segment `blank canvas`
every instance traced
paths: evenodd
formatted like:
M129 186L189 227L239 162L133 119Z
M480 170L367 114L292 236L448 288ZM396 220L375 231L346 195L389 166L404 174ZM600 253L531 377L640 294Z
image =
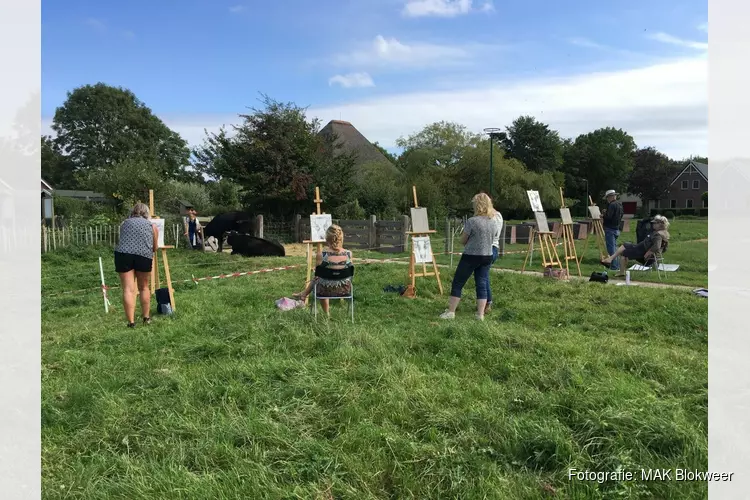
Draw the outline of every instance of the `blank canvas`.
M332 216L329 214L312 214L310 218L311 236L310 241L315 242L325 242L326 231L332 224Z
M545 212L541 202L540 196L538 191L532 190L528 190L527 195L533 212Z
M160 218L150 219L151 223L157 226L158 232L158 247L160 248L165 246L164 236L165 224L165 220Z
M422 237L414 237L412 241L413 241L413 250L415 257L415 263L431 263L433 259L431 248L430 238L426 236Z
M418 208L411 208L412 232L419 233L425 233L429 231L429 224L428 220L427 209L423 207Z
M536 212L534 213L537 224L537 231L541 233L550 232L546 216L544 212Z
M567 225L571 225L574 223L573 222L569 208L561 208L560 211L562 222L563 224Z
M590 215L592 219L600 219L601 217L601 213L599 207L594 205L595 206L590 206L588 207Z

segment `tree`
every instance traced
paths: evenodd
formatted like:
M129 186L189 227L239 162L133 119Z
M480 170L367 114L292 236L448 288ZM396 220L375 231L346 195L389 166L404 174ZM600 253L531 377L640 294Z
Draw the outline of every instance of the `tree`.
M554 171L558 170L562 164L563 150L563 142L556 131L552 130L545 124L538 121L532 116L522 116L513 121L512 126L506 127L507 137L501 142L507 157L518 159L531 171L537 172Z
M99 83L79 87L68 93L67 99L55 112L52 127L57 136L55 141L61 152L69 157L76 170L86 174L110 168L124 162L140 161L148 163L161 179L175 178L188 163L189 153L186 142L175 132L171 130L142 102L129 90Z
M372 145L378 149L392 164L396 165L398 162L398 158L383 147L377 142L372 143Z
M56 143L48 136L41 136L41 176L56 189L75 189L79 187L75 176L75 168L69 158L61 153Z
M701 196L701 198L707 208L708 204L708 193L706 190Z
M628 181L628 192L641 197L644 205L650 200L657 200L662 199L669 189L670 182L674 176L674 163L670 158L651 147L635 150L633 157L633 168Z
M89 187L115 199L120 207L128 207L139 201L148 202L148 191L153 188L156 200L162 198L169 193L169 184L163 181L158 171L154 169L152 163L141 159L134 158L124 160L104 168L88 172L85 177Z
M571 145L565 149L562 171L565 175L566 195L580 199L584 199L587 191L596 202L607 189L626 190L630 173L633 168L633 156L636 146L633 138L621 129L608 127L598 129L590 133L579 135Z
M246 202L252 205L254 209L266 209L280 215L309 210L314 187L319 186L324 194L328 206L332 209L338 204L345 204L354 198L352 174L355 159L352 154L344 153L334 135L319 135L320 125L318 120L307 122L304 109L292 103L280 103L262 95L263 109L252 109L252 113L240 115L243 123L232 127L235 132L231 137L223 127L218 133L208 133L203 145L194 151L196 160L194 168L214 179L228 179L242 186L246 194Z
M456 123L441 121L426 126L421 131L406 138L401 137L396 141L397 145L405 150L404 155L407 151L420 150L423 158L429 158L433 165L442 168L446 168L458 162L465 147L470 144L480 136L468 132L465 126Z

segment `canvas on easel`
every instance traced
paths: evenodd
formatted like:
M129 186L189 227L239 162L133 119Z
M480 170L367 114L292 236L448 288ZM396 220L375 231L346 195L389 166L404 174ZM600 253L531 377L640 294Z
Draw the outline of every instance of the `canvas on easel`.
M415 262L420 264L425 263L432 263L433 259L433 256L431 248L431 242L429 236L423 236L421 237L415 237L412 239L415 258Z
M538 191L534 190L527 190L527 195L529 199L530 205L533 212L544 212L544 208L543 208L540 196Z
M161 248L165 246L164 234L165 228L165 220L162 218L153 218L149 220L152 224L156 225L158 233L158 248Z
M600 260L602 260L608 256L606 249L606 245L604 232L600 209L593 203L593 199L589 195L589 202L588 211L590 215L592 223L592 231L588 234L584 243L584 246L579 258L579 264L583 259L587 250L591 233L592 233L598 248Z
M580 278L581 274L580 263L577 256L577 253L573 231L573 221L570 213L570 209L565 206L565 201L562 186L560 189L560 194L561 206L560 211L562 223L561 228L562 243L564 248L564 257L567 274L569 277L570 273L569 263L571 260L575 262L577 267L578 275Z
M412 207L410 210L411 212L412 232L417 233L427 233L429 230L429 224L427 212L427 209L423 207Z
M542 233L548 233L550 232L548 223L545 212L535 212L534 214L537 225L537 232Z
M437 232L429 229L426 209L418 205L416 190L415 185L412 188L414 203L412 210L412 214L416 213L417 219L412 222L412 231L405 233L411 237L412 246L409 265L409 282L402 296L408 298L416 298L416 277L429 277L434 276L437 281L439 290L441 295L443 294L443 289L437 264L432 253L430 239L430 234ZM416 267L417 262L423 265L421 272L417 272ZM433 270L430 273L427 269L427 263L432 263Z
M325 242L326 232L332 224L332 216L329 214L311 214L310 219L311 235L310 242L320 243Z
M550 232L548 222L541 201L538 191L528 190L527 194L537 225L536 230L533 226L529 230L529 245L522 269L524 273L527 264L532 257L535 241L539 242L538 243L542 261L542 265L545 269L554 266L558 266L562 271L562 264L556 250L556 246L551 237L552 233Z

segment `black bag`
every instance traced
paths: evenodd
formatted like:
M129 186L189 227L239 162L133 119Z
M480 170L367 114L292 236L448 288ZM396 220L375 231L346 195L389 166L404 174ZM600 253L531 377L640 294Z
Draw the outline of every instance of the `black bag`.
M172 312L172 307L168 288L160 288L155 291L155 296L157 303L157 312L161 314L170 315Z
M589 282L593 282L608 283L608 274L605 272L592 272Z
M636 243L639 243L646 239L646 238L652 231L652 218L645 218L637 222L636 231Z

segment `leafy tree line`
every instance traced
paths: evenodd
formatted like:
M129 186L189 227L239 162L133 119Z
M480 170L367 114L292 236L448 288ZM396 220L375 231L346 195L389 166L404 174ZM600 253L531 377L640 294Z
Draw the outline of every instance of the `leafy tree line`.
M171 209L179 199L187 199L203 212L245 208L253 212L286 217L311 210L315 186L320 186L327 210L342 218L360 218L370 214L389 219L405 213L412 204L411 185L417 185L420 205L427 206L435 216L469 214L472 195L489 187L490 145L488 138L456 123L438 122L396 142L402 153L396 156L374 143L391 163L356 165L356 156L343 150L336 136L320 134L321 122L307 119L305 108L261 96L261 107L239 115L239 123L206 135L203 144L190 150L184 140L161 121L132 91L99 83L75 88L55 113L52 127L57 137L42 137L42 175L58 189L92 189L111 197L121 209L147 197L148 188ZM561 138L558 132L531 116L521 116L506 128L506 137L493 145L494 200L508 218L529 216L526 189L538 190L546 207L559 207L559 187L564 187L566 204L582 211L588 194L598 201L607 188L637 194L646 201L661 198L681 165L651 147L638 148L628 132L608 126L570 139Z

